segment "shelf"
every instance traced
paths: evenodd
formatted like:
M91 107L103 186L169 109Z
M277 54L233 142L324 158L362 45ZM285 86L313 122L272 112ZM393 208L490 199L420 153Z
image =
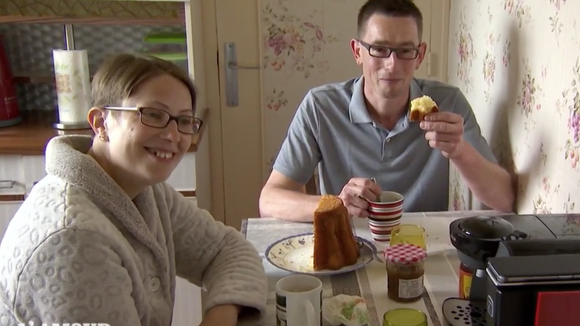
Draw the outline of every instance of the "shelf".
M19 23L42 24L74 24L97 25L155 25L180 26L184 24L183 18L153 18L149 19L133 18L117 18L95 17L43 17L21 16L0 16L0 24L5 23Z
M0 128L0 138L2 141L0 144L0 155L43 155L47 142L55 136L60 135L74 134L93 135L92 129L60 131L53 128L52 123L56 121L56 117L57 113L53 111L43 112L30 112L23 115L23 122L15 126ZM192 141L188 152L196 152L209 124L207 120L209 117L209 109L203 109L197 116L205 121L199 133L192 137Z
M14 79L16 83L55 83L55 76L51 73L33 72L14 72Z
M186 3L190 3L190 0L127 0L125 1L146 2L171 2ZM117 0L113 0L111 1L115 1Z
M49 23L72 24L104 24L176 25L184 25L185 21L184 14L184 3L189 1L124 1L62 0L58 1L50 0L0 0L0 23Z

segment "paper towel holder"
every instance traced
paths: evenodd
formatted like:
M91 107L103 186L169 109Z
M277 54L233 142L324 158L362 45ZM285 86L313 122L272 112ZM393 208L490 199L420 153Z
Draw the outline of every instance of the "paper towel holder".
M79 130L90 129L91 127L86 119L85 121L73 122L75 123L67 122L58 122L53 124L53 128L60 130ZM64 24L64 46L66 50L75 50L74 29L72 24ZM56 111L58 112L58 107ZM58 120L58 113L57 117Z

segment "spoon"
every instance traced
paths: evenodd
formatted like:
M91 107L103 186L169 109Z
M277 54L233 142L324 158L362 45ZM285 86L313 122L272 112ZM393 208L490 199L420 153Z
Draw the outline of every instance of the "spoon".
M364 200L368 202L366 203L371 203L372 201L365 197L360 195L357 195L359 198ZM375 178L373 177L371 177L370 180L374 183L376 184L377 182ZM375 199L376 202L379 202L380 200L380 196L377 196Z
M370 179L373 183L377 184L377 182L375 178L373 177L370 178ZM380 200L380 195L378 195L376 199L377 202L381 201Z
M379 256L377 250L373 250L373 255L374 259L381 263L383 263L382 259ZM364 245L363 242L358 239L356 239L357 244L359 253L360 256L360 252Z

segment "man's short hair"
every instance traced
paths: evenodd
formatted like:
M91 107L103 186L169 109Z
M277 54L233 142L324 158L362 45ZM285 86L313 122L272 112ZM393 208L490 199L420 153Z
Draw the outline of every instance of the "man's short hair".
M419 41L421 41L423 29L423 20L422 13L412 0L369 0L360 8L357 20L357 29L358 37L362 38L366 31L367 22L373 14L381 14L390 17L412 17L415 21L417 26Z

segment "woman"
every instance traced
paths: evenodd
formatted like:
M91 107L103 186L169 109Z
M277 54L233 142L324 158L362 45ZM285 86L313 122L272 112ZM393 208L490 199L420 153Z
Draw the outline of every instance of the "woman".
M1 293L0 322L9 325L34 321L35 325L57 323L106 323L112 325L171 325L176 274L207 290L206 312L201 325L236 325L239 315L258 316L265 310L267 281L258 252L236 230L214 221L208 212L201 210L164 182L168 178L190 146L192 135L198 132L202 122L194 117L196 94L191 80L179 67L161 60L124 54L109 58L94 76L92 91L94 106L88 113L89 122L95 134L94 140L87 136L62 136L53 138L46 147L46 177L37 184L12 220L0 247L0 287Z

